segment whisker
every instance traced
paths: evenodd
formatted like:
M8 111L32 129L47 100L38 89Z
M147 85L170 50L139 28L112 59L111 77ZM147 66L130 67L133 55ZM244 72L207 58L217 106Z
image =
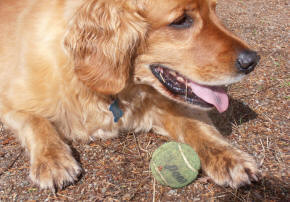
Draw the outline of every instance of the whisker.
M188 89L187 82L187 78L185 81L185 88L186 86L185 93L185 100L187 100L188 94Z
M159 75L163 82L166 83L164 78L163 77L161 72L160 71Z

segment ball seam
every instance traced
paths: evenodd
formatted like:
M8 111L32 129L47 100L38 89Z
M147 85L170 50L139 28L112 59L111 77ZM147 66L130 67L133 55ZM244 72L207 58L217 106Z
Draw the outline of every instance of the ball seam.
M194 172L197 172L197 170L191 166L183 152L181 147L179 143L178 146L178 147L183 159L188 167Z
M168 185L168 182L166 180L162 175L158 168L154 162L152 162L153 166L155 170L159 175L160 177L163 181L163 183Z

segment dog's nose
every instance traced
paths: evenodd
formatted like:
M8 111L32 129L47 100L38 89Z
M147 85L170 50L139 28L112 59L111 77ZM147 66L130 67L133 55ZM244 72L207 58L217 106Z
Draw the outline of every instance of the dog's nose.
M248 50L244 50L240 52L236 61L236 66L240 72L247 74L254 70L255 67L258 63L260 59L260 57L256 52Z

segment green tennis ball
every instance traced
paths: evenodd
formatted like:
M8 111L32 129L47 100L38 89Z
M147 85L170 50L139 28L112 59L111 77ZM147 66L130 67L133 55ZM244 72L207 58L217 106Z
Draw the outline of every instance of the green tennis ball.
M158 182L163 185L169 186L173 188L179 188L187 185L197 178L198 172L200 168L200 160L196 152L188 145L180 143L174 142L170 142L164 144L157 149L155 151L150 162L150 167L153 175Z

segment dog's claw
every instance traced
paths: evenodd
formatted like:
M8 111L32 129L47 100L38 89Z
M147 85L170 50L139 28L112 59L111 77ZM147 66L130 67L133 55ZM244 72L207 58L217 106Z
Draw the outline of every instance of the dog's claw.
M249 185L253 182L259 181L259 172L256 165L254 160L249 155L238 150L233 150L231 151L226 151L212 157L210 166L205 165L203 166L205 171L212 179L216 183L220 185L227 186L227 185L233 188L238 188L245 185Z

